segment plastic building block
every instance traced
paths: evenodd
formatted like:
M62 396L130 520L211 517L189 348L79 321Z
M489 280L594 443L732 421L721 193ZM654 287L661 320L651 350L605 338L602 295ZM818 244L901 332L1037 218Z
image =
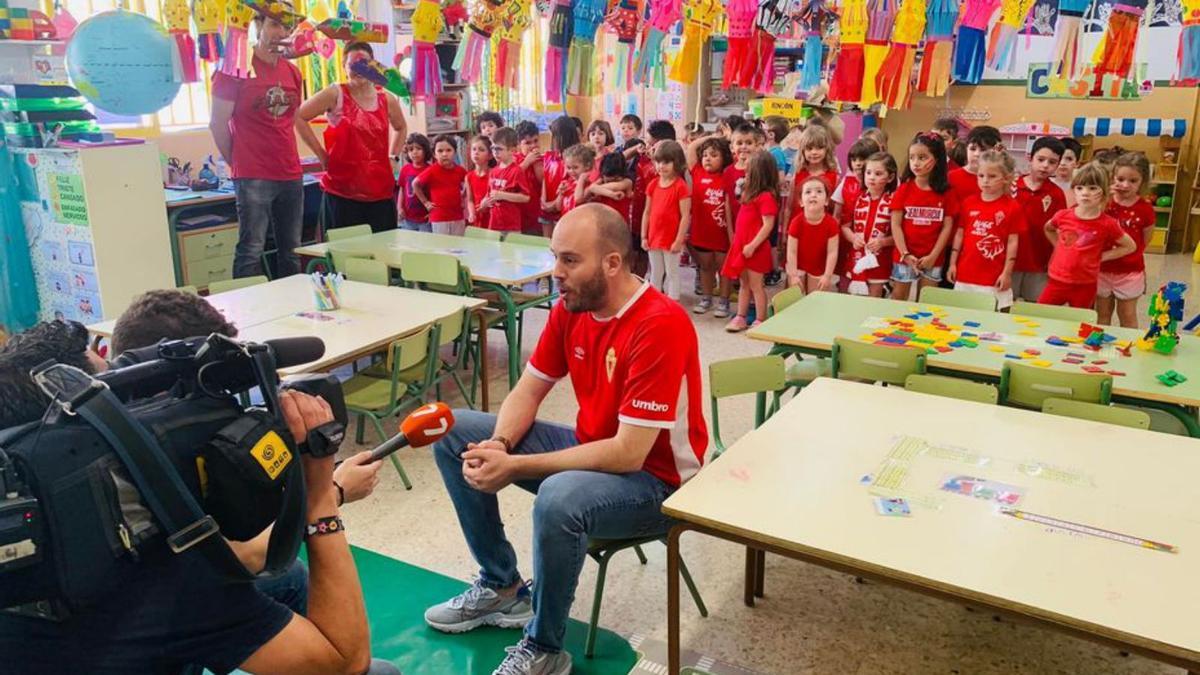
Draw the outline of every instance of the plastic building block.
M998 345L989 345L989 350L994 352L1001 353L1005 351L1005 347Z
M1045 360L1038 359L1030 361L1030 365L1044 368L1048 368L1052 366L1052 362Z
M1056 336L1051 336L1046 339L1046 343L1055 346L1066 347L1069 343Z
M1030 348L1024 350L1025 353L1033 355L1040 355L1041 353L1040 351L1035 349Z
M978 322L972 321L966 321L963 325L967 327L976 328L978 328L982 325Z
M1035 336L1038 334L1034 331L1030 330L1023 330L1018 332L1019 335L1026 336Z
M1082 369L1083 370L1090 373L1103 373L1104 369L1099 367L1093 366L1087 365L1089 366L1083 366Z
M1115 376L1125 376L1126 374L1125 372L1114 370L1110 370L1109 369L1108 374Z

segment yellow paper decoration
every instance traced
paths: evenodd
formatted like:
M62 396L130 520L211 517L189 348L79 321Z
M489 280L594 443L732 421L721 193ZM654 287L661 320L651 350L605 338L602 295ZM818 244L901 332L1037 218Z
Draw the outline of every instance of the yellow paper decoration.
M868 15L866 5L866 0L846 0L842 5L839 25L840 29L840 40L842 44L864 44L868 25Z

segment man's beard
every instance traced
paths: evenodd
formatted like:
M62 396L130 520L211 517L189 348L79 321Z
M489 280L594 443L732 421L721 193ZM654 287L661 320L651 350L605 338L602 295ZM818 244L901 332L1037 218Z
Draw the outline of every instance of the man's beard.
M607 293L607 287L602 269L598 269L595 275L577 287L570 289L568 297L564 301L565 306L568 311L575 313L591 311L595 311L602 308L605 302Z

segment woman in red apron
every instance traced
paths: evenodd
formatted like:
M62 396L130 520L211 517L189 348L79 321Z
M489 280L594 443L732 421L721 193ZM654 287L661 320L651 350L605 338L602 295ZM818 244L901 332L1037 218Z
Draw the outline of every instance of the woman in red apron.
M345 72L349 73L348 83L328 86L305 101L296 113L296 128L301 138L321 162L325 170L321 183L329 210L326 228L333 228L366 223L376 232L394 229L397 224L395 195L396 183L389 155L397 153L406 136L406 124L398 100L369 81L352 73L351 66L355 61L374 58L370 44L355 41L345 46ZM323 113L329 123L324 133L324 148L318 141L309 123ZM389 130L396 132L389 144Z

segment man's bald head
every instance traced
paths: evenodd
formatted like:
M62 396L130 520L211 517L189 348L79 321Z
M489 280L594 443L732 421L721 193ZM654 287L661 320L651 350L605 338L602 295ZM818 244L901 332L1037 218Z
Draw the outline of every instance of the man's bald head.
M632 250L632 240L629 226L617 211L608 206L599 204L586 204L573 209L561 218L555 229L555 234L562 232L563 240L572 242L576 246L592 246L598 256L602 258L612 253L619 254L625 267L629 267Z

